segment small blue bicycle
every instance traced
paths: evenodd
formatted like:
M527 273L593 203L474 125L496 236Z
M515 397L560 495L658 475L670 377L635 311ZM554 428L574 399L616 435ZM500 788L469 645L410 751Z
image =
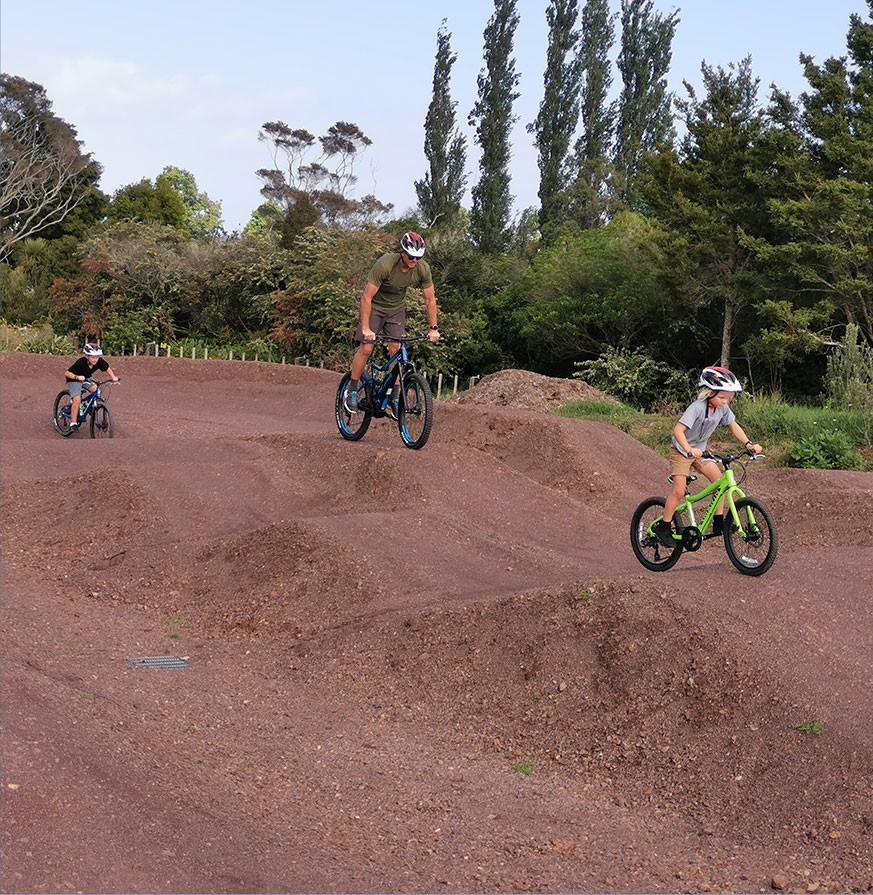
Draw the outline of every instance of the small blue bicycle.
M90 419L90 438L112 438L114 434L113 418L103 393L103 386L115 383L111 380L96 381L97 388L92 392L82 397L79 409L79 424L83 424L86 419ZM52 422L57 432L64 437L68 437L73 432L71 415L72 399L68 389L64 389L55 398Z
M389 417L397 422L401 438L406 446L412 449L420 449L427 443L433 423L433 397L426 379L417 370L407 347L409 343L430 341L427 337L411 337L397 338L380 335L374 340L382 343L397 342L401 348L382 365L376 364L372 353L362 374L358 410L352 414L345 405L345 393L350 374L344 376L338 387L335 406L336 422L341 435L345 440L356 441L363 437L373 418ZM395 405L392 401L391 389L399 383L399 393Z

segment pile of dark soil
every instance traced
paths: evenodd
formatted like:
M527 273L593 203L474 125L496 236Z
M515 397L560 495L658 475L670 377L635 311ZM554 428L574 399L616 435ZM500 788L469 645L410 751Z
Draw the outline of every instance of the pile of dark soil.
M481 404L521 408L549 412L572 400L594 399L614 403L619 403L608 395L580 380L554 378L524 370L510 369L490 374L484 377L471 389L448 399L461 404Z

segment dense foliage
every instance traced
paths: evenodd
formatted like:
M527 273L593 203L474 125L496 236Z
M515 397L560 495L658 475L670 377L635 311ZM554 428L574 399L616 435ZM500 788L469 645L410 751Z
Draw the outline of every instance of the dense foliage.
M98 189L100 166L81 152L74 128L54 116L43 88L7 74L0 79L4 193L18 183L42 210L38 228L28 229L26 205L4 205L3 316L13 326L41 322L73 340L102 339L110 353L128 345L185 340L300 356L338 368L348 363L359 298L370 266L407 228L423 231L435 279L444 341L427 357L432 372L481 375L511 365L559 376L581 375L635 407L646 410L686 398L698 367L718 360L733 367L758 398L767 393L873 419L873 4L849 21L846 51L820 63L801 57L808 88L796 101L777 87L763 100L748 58L724 68L702 65L702 89L675 102L684 135L677 141L664 78L679 17L657 15L648 0L621 0L621 16L610 16L607 0L550 0L543 98L531 130L538 151L541 205L510 219L509 133L518 84L511 48L519 14L515 0L496 0L486 30L479 99L470 117L480 155L470 210L461 206L466 141L456 124L449 77L455 60L445 22L438 33L432 99L424 125L428 169L417 184L419 212L398 220L375 196L353 197L355 165L372 143L354 123L339 121L320 137L280 121L266 122L256 135L269 150L273 165L259 170L264 200L242 233L225 233L219 204L200 191L191 173L172 165L107 197ZM841 456L840 440L810 430L804 456ZM607 105L616 22L621 28L618 64L622 97ZM44 184L25 163L28 139L46 166ZM423 302L410 294L410 329L425 326ZM857 438L870 441L870 424Z

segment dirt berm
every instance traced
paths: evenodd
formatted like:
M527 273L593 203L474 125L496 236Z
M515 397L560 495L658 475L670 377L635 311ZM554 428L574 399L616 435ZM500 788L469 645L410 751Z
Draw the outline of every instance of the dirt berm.
M421 452L405 449L393 424L377 420L360 443L342 441L332 419L337 373L283 365L142 358L113 361L123 381L112 393L116 438L58 437L49 420L66 359L5 354L2 358L2 892L41 892L870 892L873 880L873 474L752 469L743 487L769 504L782 540L773 570L758 579L740 575L713 541L663 575L644 571L629 549L629 518L639 500L666 491L667 461L609 426L471 400L438 403L432 439ZM183 656L186 669L142 669L131 658Z

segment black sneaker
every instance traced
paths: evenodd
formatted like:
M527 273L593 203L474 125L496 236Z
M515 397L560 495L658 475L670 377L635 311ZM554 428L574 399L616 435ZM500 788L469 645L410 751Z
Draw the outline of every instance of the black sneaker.
M712 534L718 536L723 535L724 529L724 519L723 515L717 515L713 517L712 526Z
M78 421L72 421L70 424L70 431L74 431L78 429L80 425Z
M673 547L677 546L677 541L673 538L672 529L672 525L664 520L660 520L653 526L653 531L662 545L666 547Z

